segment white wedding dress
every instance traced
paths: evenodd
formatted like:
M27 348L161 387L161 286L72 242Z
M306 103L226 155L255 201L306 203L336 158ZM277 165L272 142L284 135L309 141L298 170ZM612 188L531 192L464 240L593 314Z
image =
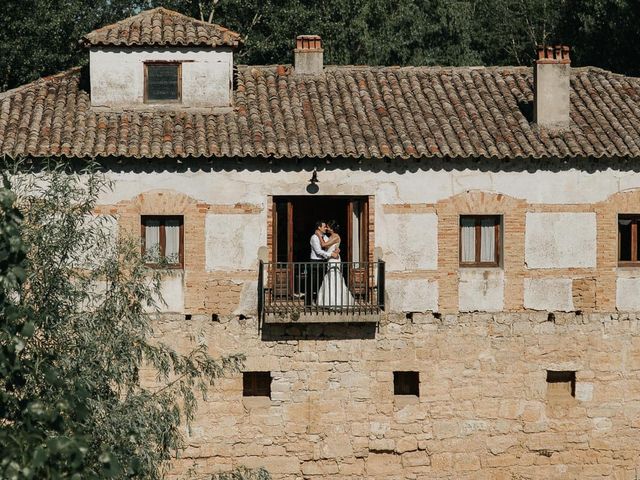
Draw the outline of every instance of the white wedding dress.
M317 306L326 307L333 307L331 308L353 306L355 302L354 298L347 286L344 278L342 274L341 263L340 258L330 258L327 263L327 271L323 278L322 283L317 294ZM326 251L332 254L340 244L334 244Z

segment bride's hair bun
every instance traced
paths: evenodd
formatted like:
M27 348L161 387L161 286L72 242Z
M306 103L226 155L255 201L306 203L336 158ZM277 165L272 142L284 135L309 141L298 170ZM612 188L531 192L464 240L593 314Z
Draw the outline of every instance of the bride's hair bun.
M335 220L331 220L327 222L327 224L331 229L333 231L337 233L339 232L340 226Z

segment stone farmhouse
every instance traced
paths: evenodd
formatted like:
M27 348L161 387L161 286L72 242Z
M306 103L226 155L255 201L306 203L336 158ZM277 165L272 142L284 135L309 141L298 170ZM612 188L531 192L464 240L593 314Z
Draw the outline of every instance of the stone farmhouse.
M245 66L234 63L241 35L159 7L89 33L80 40L88 49L89 67L64 72L0 94L0 152L10 157L58 157L71 160L98 159L116 186L102 197L98 213L116 217L118 232L140 236L142 249L158 248L169 263L163 288L167 306L156 322L158 335L178 348L188 348L192 338L207 342L213 355L246 353L245 371L220 381L201 404L196 422L185 432L189 446L174 465L170 478L205 475L240 465L266 467L276 479L412 479L425 478L546 479L639 478L640 467L640 80L591 67L572 68L569 47L541 47L532 67L389 67L324 65L322 38L311 35L297 37L292 65ZM330 268L348 291L347 300L321 306L317 292L331 263L310 261L310 239L318 219L335 219L341 226L340 262Z

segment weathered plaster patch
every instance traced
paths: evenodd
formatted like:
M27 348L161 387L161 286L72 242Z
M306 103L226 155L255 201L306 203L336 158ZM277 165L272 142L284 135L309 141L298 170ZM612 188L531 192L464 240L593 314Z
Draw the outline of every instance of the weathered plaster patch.
M490 269L474 268L461 268L459 272L459 308L460 312L482 311L490 312L503 310L504 302L504 271L499 268Z
M557 311L574 311L572 291L572 278L552 278L550 279L524 279L524 304L525 308L534 310Z
M207 214L205 224L206 246L206 271L227 270L248 270L257 268L258 250L266 241L266 225L261 215L241 214Z
M596 268L596 213L536 213L528 212L526 216L525 251L525 261L528 268Z
M430 282L426 280L412 279L402 280L388 280L385 285L387 297L389 302L389 311L400 312L416 312L437 311L438 307L438 286L437 282Z
M437 233L438 219L436 213L426 213L424 214L391 214L383 216L383 224L379 228L383 229L385 233L380 239L388 271L421 270L435 270L437 266L438 247L437 242Z
M245 281L243 284L238 307L234 312L236 314L242 314L244 315L255 314L257 309L258 299L257 289L258 283L257 281Z
M184 273L181 271L168 271L163 277L161 282L160 293L166 305L161 307L162 312L177 313L182 313L184 310Z
M640 310L640 277L622 277L618 276L616 283L616 308L621 311L636 311Z

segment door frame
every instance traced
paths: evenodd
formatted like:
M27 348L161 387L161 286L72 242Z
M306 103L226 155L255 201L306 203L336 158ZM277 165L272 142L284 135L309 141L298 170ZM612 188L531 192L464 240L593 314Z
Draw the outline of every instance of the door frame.
M360 262L373 262L373 247L371 243L374 239L372 230L373 196L369 195L324 195L311 197L307 195L270 195L271 211L270 219L271 223L271 241L269 257L273 263L277 263L278 253L278 202L287 202L287 262L293 262L293 226L294 204L296 199L326 198L343 200L347 202L347 223L346 227L348 232L347 239L347 247L350 261L353 244L352 233L353 223L352 225L353 202L358 201L362 202L362 210L361 215L362 223L360 227Z

